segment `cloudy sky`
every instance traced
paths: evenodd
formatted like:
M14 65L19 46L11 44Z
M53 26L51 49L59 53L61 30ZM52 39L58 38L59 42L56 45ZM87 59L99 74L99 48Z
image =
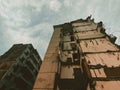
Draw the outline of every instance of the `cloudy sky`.
M42 58L43 58L45 53L53 31L53 25L60 24L66 22L70 22L68 21L75 20L81 18L85 18L89 15L92 14L92 16L95 20L97 22L102 21L104 22L104 26L107 30L107 33L110 34L112 33L118 37L118 39L116 43L120 44L120 18L120 10L119 3L120 5L120 0L0 0L0 55L1 55L10 48L13 44L20 43L32 43L33 45L38 51Z

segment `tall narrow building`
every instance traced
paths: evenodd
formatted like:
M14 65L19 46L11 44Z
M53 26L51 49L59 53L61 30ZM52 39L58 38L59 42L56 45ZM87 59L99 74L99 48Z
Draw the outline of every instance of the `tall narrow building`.
M95 24L94 19L91 19L91 15L85 19L81 19L73 21L72 22L54 26L54 31L50 42L47 50L42 64L36 80L34 86L33 90L115 90L113 89L118 90L120 89L120 50L119 46L115 44L116 37L111 35L107 35L105 32L105 29L102 22L96 23Z
M31 44L16 44L12 46L6 53L1 56L0 57L0 90L32 90L36 76L39 70L40 66L42 62L40 57L36 49L35 50Z

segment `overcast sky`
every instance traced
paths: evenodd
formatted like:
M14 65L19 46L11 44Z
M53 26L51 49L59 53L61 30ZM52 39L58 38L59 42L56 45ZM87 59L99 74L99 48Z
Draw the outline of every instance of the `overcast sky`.
M53 31L53 25L59 24L63 23L82 18L84 19L85 18L89 15L92 14L92 16L95 20L96 22L103 21L104 25L104 26L107 30L107 33L110 34L112 33L118 37L117 44L120 40L120 5L120 0L0 0L0 55L1 55L9 49L13 44L20 43L32 43L35 49L36 48L37 49L41 57L43 58L45 53Z

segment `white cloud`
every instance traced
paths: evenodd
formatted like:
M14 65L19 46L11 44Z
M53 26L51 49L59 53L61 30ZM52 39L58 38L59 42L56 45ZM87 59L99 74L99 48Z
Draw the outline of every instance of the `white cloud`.
M9 27L4 28L5 30L3 34L4 43L7 45L11 46L12 45L18 43L25 43L23 44L28 43L32 43L35 48L37 49L43 59L43 57L46 51L48 44L49 41L53 30L52 29L52 25L48 23L41 23L43 24L39 24L32 27L26 28L7 28Z
M50 9L56 12L60 10L61 6L61 3L57 0L49 0L48 3Z
M64 0L64 4L67 8L68 7L72 6L72 2L71 4L70 0Z
M120 15L119 9L120 11L119 4L120 0L114 0L116 1L111 0L107 1L108 0L99 0L101 1L93 0L91 1L89 0L45 0L0 0L0 44L0 53L6 50L9 49L10 46L16 43L32 43L42 56L43 57L45 52L53 30L52 25L53 27L53 23L56 24L64 23L73 20L81 18L85 18L89 15L92 14L95 19L95 21L99 21L102 20L105 24L106 27L110 33L115 31L118 32L120 27L119 28L120 24L119 18L120 20ZM119 37L119 34L117 33L113 33L116 35ZM113 3L115 4L113 7ZM110 31L109 29L110 27Z
M43 0L0 0L0 9L1 13L0 16L4 18L4 21L6 25L10 26L23 27L28 25L29 23L30 25L31 20L33 17L34 16L40 13L41 13L42 9L46 7L49 7L46 9L51 10L57 12L59 11L61 7L61 3L57 0L45 0L47 1Z
M51 27L50 29L50 24L46 23L41 23L37 25L35 25L31 27L26 27L30 25L31 23L31 19L34 19L37 14L41 13L42 8L46 5L47 6L48 4L44 1L46 0L0 0L0 12L1 10L0 19L0 34L2 34L1 39L3 39L4 40L0 40L3 44L0 44L0 46L6 48L10 47L12 44L19 43L32 43L39 51L40 49L39 54L40 52L42 56L42 58L44 54L51 34L50 34L52 29ZM52 10L54 7L51 5L57 5L55 11L57 11L60 6L58 2L56 1L54 1L49 4ZM2 50L0 49L2 52L3 50L2 48ZM45 29L46 27L46 31Z
M83 4L86 3L85 0L64 0L63 3L65 7L71 8L75 8L79 6L79 7L77 10L81 9L80 8L80 6L81 8Z

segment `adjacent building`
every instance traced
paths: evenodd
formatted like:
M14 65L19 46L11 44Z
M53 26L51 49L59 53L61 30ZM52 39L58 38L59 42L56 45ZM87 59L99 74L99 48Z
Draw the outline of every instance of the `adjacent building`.
M16 44L14 45L5 53L1 56L0 57L0 90L32 90L34 83L34 82L39 71L39 69L42 63L41 59L36 49L33 48L32 44Z
M102 22L96 23L95 24L94 19L91 19L91 15L85 19L80 19L70 22L59 25L55 25L53 34L47 50L42 64L39 72L38 73L37 78L34 85L33 90L115 90L113 89L118 90L120 89L120 50L119 46L115 44L116 37L112 35L108 35L105 33L105 29Z

